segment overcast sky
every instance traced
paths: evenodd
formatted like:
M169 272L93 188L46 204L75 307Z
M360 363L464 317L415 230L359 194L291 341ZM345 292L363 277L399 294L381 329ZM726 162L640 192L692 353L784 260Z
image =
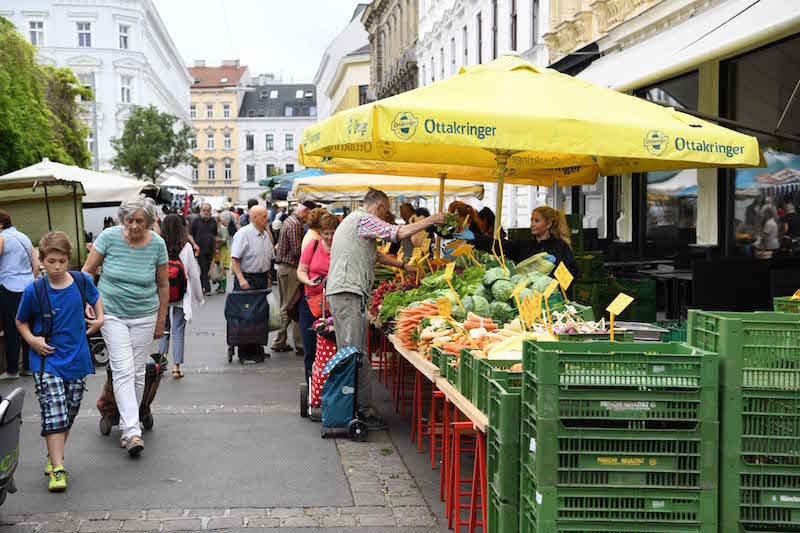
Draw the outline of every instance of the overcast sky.
M327 45L349 22L359 0L153 0L172 39L189 67L197 59L205 59L208 66L218 65L221 59L240 59L243 64L248 65L251 75L271 72L285 81L311 82Z

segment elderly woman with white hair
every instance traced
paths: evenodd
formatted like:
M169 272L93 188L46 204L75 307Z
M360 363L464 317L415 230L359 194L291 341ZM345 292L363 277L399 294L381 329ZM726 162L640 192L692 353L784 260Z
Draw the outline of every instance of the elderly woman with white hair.
M138 197L121 204L118 215L122 225L106 228L96 239L82 271L93 275L102 264L102 272L98 286L106 308L105 322L101 330L109 355L113 379L113 387L122 426L121 446L132 456L140 455L144 447L139 418L139 404L143 395L146 365L151 341L163 337L169 297L168 254L164 240L152 230L156 219L155 205L150 199Z

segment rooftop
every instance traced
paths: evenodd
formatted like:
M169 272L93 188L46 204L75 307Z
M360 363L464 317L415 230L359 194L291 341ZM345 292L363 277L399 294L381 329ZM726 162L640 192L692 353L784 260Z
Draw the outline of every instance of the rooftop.
M239 65L238 59L234 61L224 61L222 65L212 67L204 66L203 62L196 62L197 66L189 67L188 70L194 81L191 88L214 88L235 87L239 84L242 77L247 70L247 66Z
M316 116L316 90L314 84L268 84L266 85L258 85L250 87L244 96L239 115L240 118L267 117L311 117Z

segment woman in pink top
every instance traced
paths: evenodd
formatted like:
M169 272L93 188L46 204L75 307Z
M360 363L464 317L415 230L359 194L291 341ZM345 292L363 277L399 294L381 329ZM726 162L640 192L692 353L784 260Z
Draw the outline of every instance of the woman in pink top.
M304 286L304 293L298 303L299 309L299 319L303 345L305 369L305 380L307 384L311 374L316 352L316 334L310 329L317 317L313 314L309 304L309 300L313 303L319 301L330 266L330 253L333 236L339 223L338 218L331 214L325 214L320 219L320 239L311 241L303 248L297 270L297 278ZM321 304L318 310L315 305L315 315L321 315Z

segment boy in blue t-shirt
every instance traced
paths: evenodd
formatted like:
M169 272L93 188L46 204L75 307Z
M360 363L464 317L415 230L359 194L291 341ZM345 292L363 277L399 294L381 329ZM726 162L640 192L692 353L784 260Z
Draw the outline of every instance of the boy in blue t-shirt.
M64 492L67 486L67 473L63 466L65 444L72 424L79 410L85 386L85 376L94 372L87 336L99 330L103 323L103 308L97 289L89 276L80 272L70 273L69 268L72 246L65 232L58 231L45 234L39 242L39 257L47 275L25 287L18 310L16 323L18 330L30 347L30 367L33 371L37 397L41 408L42 435L47 440L48 460L45 472L50 478L48 490L52 492ZM50 318L45 315L49 306Z

